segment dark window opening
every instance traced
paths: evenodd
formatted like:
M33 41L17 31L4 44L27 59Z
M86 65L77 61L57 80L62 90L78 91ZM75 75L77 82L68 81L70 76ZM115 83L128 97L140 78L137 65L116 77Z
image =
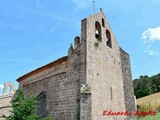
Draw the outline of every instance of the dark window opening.
M47 108L46 110L47 105L46 100L47 95L46 92L41 92L36 98L38 102L37 113L43 117L46 117L47 113Z
M102 20L102 26L105 27L105 23L103 17Z
M102 41L101 36L101 26L99 22L97 20L95 23L95 37L100 41Z
M110 87L110 88L111 100L113 100L112 89L112 87Z
M110 30L106 30L106 35L107 39L106 43L108 47L109 46L111 49L112 47L111 39L111 35L109 31Z

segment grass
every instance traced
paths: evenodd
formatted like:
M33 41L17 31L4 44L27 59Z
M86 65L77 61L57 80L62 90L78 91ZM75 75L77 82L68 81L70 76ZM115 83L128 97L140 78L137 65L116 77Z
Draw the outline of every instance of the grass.
M140 104L147 103L151 103L152 105L155 104L160 104L160 92L158 93L157 93L144 97L137 99L137 104L139 105Z
M142 107L139 108L140 111L148 111L152 110L155 111L159 111L160 113L160 92L155 94L154 94L144 97L137 99L137 105Z
M160 112L155 115L157 116L149 116L143 117L139 117L138 120L160 120Z
M145 117L138 117L138 120L160 120L160 93L155 93L157 94L153 94L142 98L137 99L138 111L141 112L147 112L151 111L156 112L156 115L152 116L149 115Z

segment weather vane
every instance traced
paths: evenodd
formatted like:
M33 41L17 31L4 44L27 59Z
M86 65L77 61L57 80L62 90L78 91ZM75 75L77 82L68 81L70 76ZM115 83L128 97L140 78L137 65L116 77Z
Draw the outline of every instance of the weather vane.
M93 5L94 13L95 15L95 0L93 0Z

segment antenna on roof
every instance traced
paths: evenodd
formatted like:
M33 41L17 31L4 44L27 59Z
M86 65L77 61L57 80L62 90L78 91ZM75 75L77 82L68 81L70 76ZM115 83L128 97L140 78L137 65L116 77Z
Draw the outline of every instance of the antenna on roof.
M93 0L93 5L94 13L95 15L95 0Z

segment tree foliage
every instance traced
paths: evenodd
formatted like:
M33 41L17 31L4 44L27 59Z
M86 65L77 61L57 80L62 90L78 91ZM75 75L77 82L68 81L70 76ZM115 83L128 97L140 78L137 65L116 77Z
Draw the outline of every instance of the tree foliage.
M18 94L16 98L12 103L12 108L11 115L5 119L8 120L52 120L49 117L45 118L43 118L39 115L37 113L37 102L35 98L36 97L30 96L32 97L25 97L23 91L19 90L18 90L17 94L18 92Z
M138 78L134 80L133 81L134 89L134 93L136 96L138 98L153 94L154 93L160 92L160 72L159 74L149 77L147 75L143 76L142 75Z

